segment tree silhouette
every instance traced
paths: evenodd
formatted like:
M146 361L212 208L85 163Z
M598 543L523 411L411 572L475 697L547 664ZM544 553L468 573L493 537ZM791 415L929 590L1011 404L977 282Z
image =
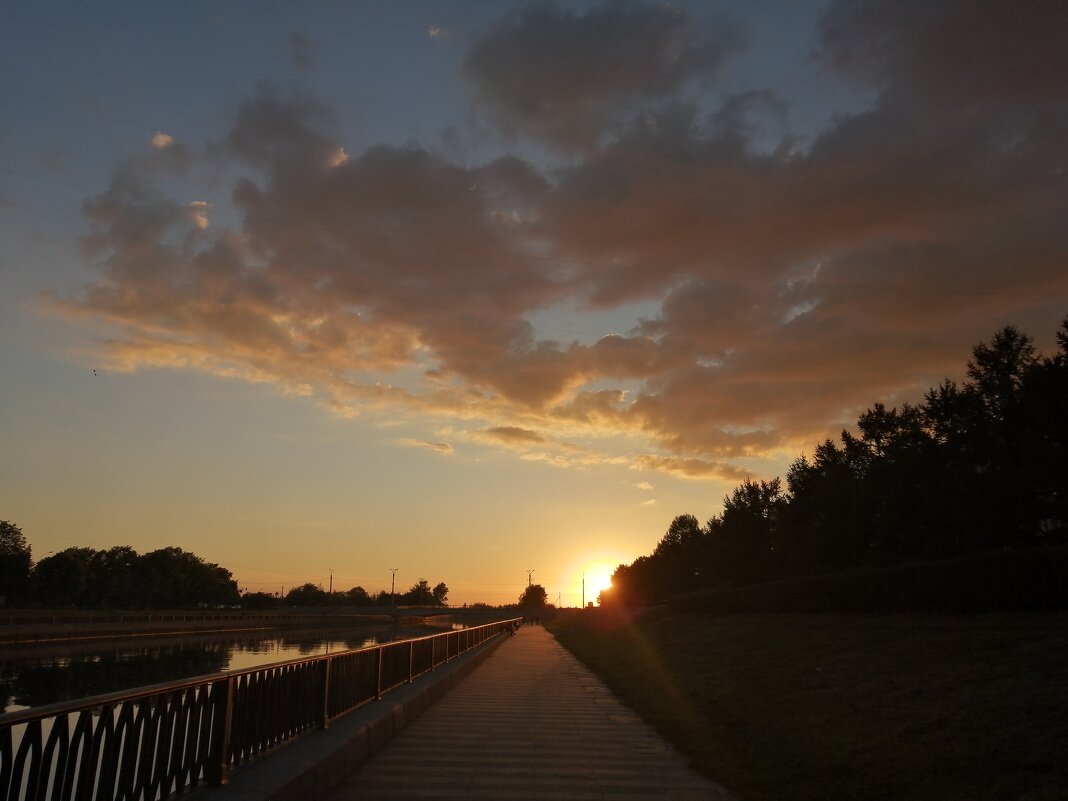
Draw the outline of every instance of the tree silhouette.
M425 578L419 578L405 594L401 598L401 602L408 605L419 606L426 606L433 605L435 601L434 595L429 583Z
M252 610L265 610L278 609L280 602L279 598L272 594L264 592L252 592L241 595L241 604L242 608Z
M238 589L230 571L179 548L165 548L140 556L129 546L121 546L104 551L87 548L69 548L43 559L35 565L31 575L32 593L39 603L52 606L150 608L192 607L199 604L230 605L239 602Z
M524 590L518 600L519 606L526 609L542 609L546 607L547 603L547 593L544 587L539 584L530 584Z
M90 567L95 551L90 548L69 548L47 557L37 563L33 572L33 594L38 601L45 605L77 607L86 606L87 590L89 583Z
M682 551L696 543L702 536L701 526L696 517L690 514L684 514L676 517L671 523L655 549L654 554L662 555Z
M444 582L439 582L432 590L433 601L436 606L446 606L449 589Z
M0 605L7 603L21 603L27 596L32 559L31 550L20 528L12 522L4 520L0 522Z
M347 603L357 606L369 606L373 604L373 599L362 586L355 586L345 593Z
M829 438L790 464L784 492L780 480L746 480L723 500L723 511L701 528L691 514L677 516L651 553L616 569L606 601L634 605L656 604L678 593L852 568L891 565L912 560L948 557L991 548L1031 546L1068 540L1068 321L1066 317L1057 333L1058 353L1046 358L1038 354L1030 337L1010 325L973 349L962 385L948 379L928 391L920 404L890 408L878 402L859 416L855 432L843 430L837 443Z
M284 601L287 606L326 606L329 601L329 595L322 587L309 582L292 589L286 593Z

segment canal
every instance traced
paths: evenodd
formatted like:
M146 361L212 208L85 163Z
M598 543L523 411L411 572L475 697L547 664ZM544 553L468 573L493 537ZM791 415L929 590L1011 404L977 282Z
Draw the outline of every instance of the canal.
M58 643L46 645L0 646L0 712L7 712L168 681L352 649L420 636L442 630L388 625L353 628L337 627L307 631L264 631L255 636L187 635L178 637L113 640L106 643Z

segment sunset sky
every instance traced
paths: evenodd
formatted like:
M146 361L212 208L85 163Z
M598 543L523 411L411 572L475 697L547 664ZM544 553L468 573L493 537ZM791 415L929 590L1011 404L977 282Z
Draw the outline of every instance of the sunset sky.
M174 544L232 569L243 589L275 591L305 582L386 589L394 567L399 591L421 577L449 584L451 603L515 601L532 574L555 603L579 604L583 570L593 599L597 575L649 552L678 513L708 519L742 478L771 478L872 404L914 402L945 376L960 380L972 345L1015 323L1049 353L1068 298L1068 2L807 2L747 3L256 2L0 3L0 517L20 524L38 557L73 545L151 550Z

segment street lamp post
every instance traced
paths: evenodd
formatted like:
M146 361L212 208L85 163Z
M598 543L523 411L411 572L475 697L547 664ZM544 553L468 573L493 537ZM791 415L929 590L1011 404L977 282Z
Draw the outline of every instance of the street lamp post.
M398 569L393 567L391 570L392 575L391 586L391 602L393 607L396 608L395 591L395 575Z

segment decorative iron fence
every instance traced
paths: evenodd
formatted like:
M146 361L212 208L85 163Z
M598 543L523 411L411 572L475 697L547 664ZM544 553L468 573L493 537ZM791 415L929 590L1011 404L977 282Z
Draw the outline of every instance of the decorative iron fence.
M225 784L231 768L312 729L329 727L330 721L517 626L518 618L424 637L247 669L171 682L0 715L0 801L158 801L203 783Z

